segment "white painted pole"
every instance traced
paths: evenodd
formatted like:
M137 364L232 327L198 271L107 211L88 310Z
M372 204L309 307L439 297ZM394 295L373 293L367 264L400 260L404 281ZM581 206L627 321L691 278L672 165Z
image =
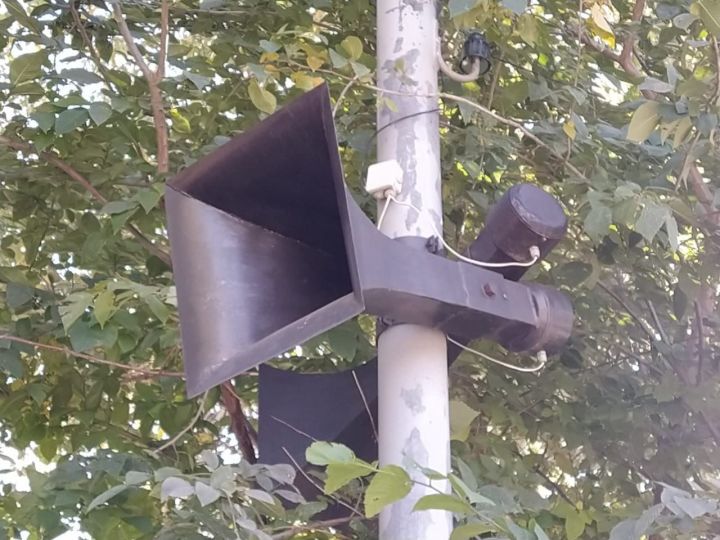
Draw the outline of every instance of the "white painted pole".
M444 334L436 330L412 325L396 325L385 330L378 339L379 459L381 465L395 464L403 467L416 479L428 484L427 478L418 470L418 465L445 473L450 467L447 364L447 348ZM390 203L381 231L391 237L429 237L442 228L442 206L439 137L438 99L411 97L380 93L378 105L378 161L396 159L404 170L403 187L397 199L411 203L421 211ZM424 95L437 95L437 8L435 0L377 0L377 42L378 86L396 92ZM447 540L452 530L452 516L444 511L411 511L418 499L436 491L416 485L408 497L386 508L380 515L380 540ZM437 489L446 490L446 484L434 482Z

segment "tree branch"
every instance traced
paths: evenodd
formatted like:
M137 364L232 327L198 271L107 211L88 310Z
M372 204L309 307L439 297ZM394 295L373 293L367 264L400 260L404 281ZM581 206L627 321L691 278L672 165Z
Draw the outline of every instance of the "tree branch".
M159 82L165 77L165 66L167 58L167 51L169 28L169 0L162 0L161 7L161 28L159 49L158 51L157 66L155 74L157 81Z
M703 378L704 360L704 342L703 319L699 302L696 300L694 303L696 319L695 321L696 325L698 344L698 361L696 379L695 383L698 387L702 382Z
M619 57L618 62L629 75L636 77L641 77L644 75L638 67L634 64L633 59L634 48L637 38L635 31L630 31L624 40L622 50ZM643 12L645 7L645 0L636 0L633 7L632 18L632 22L637 23L641 21L643 16Z
M0 143L15 150L27 153L35 153L42 159L50 164L66 173L72 179L78 183L93 196L94 199L103 204L109 202L90 182L87 178L86 178L70 165L53 154L49 152L38 152L31 144L10 139L4 136L0 136Z
M189 431L190 431L203 415L205 402L209 391L206 391L202 397L197 412L188 425L174 436L152 451L152 454L157 457L166 449L172 446L183 436Z
M497 121L520 131L535 143L548 151L561 162L565 162L565 156L555 150L535 135L522 124L510 118L507 118L469 99L453 94L442 92L435 94L429 94L406 92L399 91L382 88L372 84L366 83L362 83L357 85L370 90L391 95L410 97L431 98L438 98L463 103L489 116ZM591 184L591 182L580 170L570 163L563 163L568 169L581 179ZM324 69L316 69L315 72L326 73L348 81L353 79L335 71ZM303 69L308 68L291 60L287 63Z
M579 178L589 183L592 183L583 173L572 164L566 160L564 155L552 148L520 123L512 119L504 117L497 113L481 105L461 96L440 92L438 97L462 103L474 108L499 122L514 128L520 131L539 146L545 149L555 157L574 174ZM381 90L387 92L386 90Z
M567 502L572 506L575 507L576 503L571 499L569 497L562 487L558 483L554 481L547 475L543 472L539 466L535 466L533 470L550 485L555 492Z
M114 16L121 34L130 54L145 78L148 85L150 97L150 103L156 135L157 173L166 174L169 170L169 153L167 121L165 117L163 98L158 84L160 80L159 73L164 73L164 60L162 61L163 69L158 64L158 73L153 73L144 59L129 29L121 9L120 3L114 3L113 8ZM167 40L167 30L162 25L167 24L168 14L167 0L164 0L161 12L161 41ZM165 54L165 47L161 45L163 58Z
M597 285L613 298L616 302L622 306L627 312L638 324L651 340L651 342L658 341L658 335L652 330L644 319L623 299L607 285L601 281L597 281Z
M19 343L31 346L36 348L50 350L63 353L67 355L85 360L89 362L108 366L151 376L163 376L184 378L184 374L180 372L144 368L116 362L75 351L64 346L57 346L33 341L7 334L1 334L0 339Z
M108 200L103 194L98 191L86 177L69 164L51 152L38 152L31 144L10 139L4 136L0 136L0 144L4 145L15 150L27 153L36 153L40 158L63 172L89 192L94 199L102 204L106 204ZM171 260L169 255L159 247L151 242L138 228L128 223L127 227L146 249L161 260L170 267L172 266Z
M322 528L335 526L344 524L350 521L357 516L350 516L338 518L323 521L315 522L305 525L297 525L289 527L286 531L271 536L273 540L285 540L290 539L303 532L312 531L316 531Z
M99 71L104 75L107 86L112 89L112 83L108 76L108 72L92 42L81 19L74 0L70 0L68 3L73 20L83 42L88 50L93 61Z
M633 55L635 51L637 40L636 32L629 32L623 42L623 48L619 55L605 46L598 43L589 36L583 33L581 37L585 43L608 58L619 64L626 73L634 77L642 77L646 75L633 63ZM707 209L712 206L713 195L705 184L701 175L695 163L691 163L687 169L687 174L693 193ZM642 19L645 6L645 0L636 0L632 14L632 22L639 23ZM659 96L654 92L645 89L642 93L646 99L657 100ZM716 73L718 89L720 89L720 56L716 56ZM720 215L715 215L712 221L714 225L720 225ZM716 53L720 52L718 49L717 40L713 40ZM680 178L686 174L685 167L679 173Z
M244 413L242 400L237 394L232 386L231 382L227 381L220 386L222 401L230 417L231 428L238 442L239 447L244 458L250 463L256 463L257 461L255 446L257 442L257 434Z

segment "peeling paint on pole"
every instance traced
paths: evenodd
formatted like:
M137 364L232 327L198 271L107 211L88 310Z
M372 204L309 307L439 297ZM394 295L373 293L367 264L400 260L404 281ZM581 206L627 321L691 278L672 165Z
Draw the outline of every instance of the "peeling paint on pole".
M384 222L383 232L392 237L405 236L433 236L436 228L440 231L442 220L440 181L439 120L437 92L437 67L435 57L437 33L436 2L427 0L386 1L380 0L378 4L378 85L389 92L379 94L378 111L378 160L397 159L404 171L404 186L400 198L421 209L422 215L410 208L396 205L390 207Z
M396 159L404 171L403 186L398 198L415 206L420 212L404 206L390 204L381 231L392 238L415 236L429 238L442 230L442 209L436 51L438 31L436 2L432 0L377 0L378 33L377 46L378 86L388 92L378 92L377 138L378 160ZM396 325L385 330L378 339L379 458L381 465L399 464L415 479L427 484L428 480L419 468L423 466L446 474L450 466L447 369L447 351L445 335L436 330L412 325ZM447 540L453 527L451 513L437 510L412 512L418 498L437 491L427 487L416 485L407 497L382 511L380 517L380 540ZM446 483L434 481L432 485L441 490L448 490Z

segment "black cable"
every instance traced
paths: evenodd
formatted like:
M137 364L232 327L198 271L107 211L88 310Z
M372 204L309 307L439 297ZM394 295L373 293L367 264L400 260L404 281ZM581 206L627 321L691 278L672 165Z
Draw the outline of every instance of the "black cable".
M376 130L368 142L368 147L380 133L387 128L402 121L415 117L440 111L440 108L435 108L424 111L415 112L392 120L380 128Z

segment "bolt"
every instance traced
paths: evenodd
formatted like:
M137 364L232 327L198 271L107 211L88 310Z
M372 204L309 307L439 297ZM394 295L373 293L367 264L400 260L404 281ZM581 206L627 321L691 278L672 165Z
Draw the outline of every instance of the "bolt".
M484 293L489 297L494 297L496 293L490 284L485 284L483 288Z

